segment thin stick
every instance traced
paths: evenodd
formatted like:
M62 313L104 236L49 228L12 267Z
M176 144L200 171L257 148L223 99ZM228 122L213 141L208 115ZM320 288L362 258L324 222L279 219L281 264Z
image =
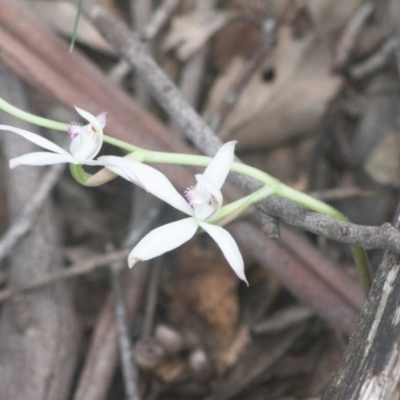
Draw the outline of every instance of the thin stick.
M32 227L41 209L58 180L64 168L64 165L57 165L50 168L46 174L42 179L37 190L30 199L30 200L25 206L20 214L13 222L1 239L0 242L0 263L5 257L9 255L11 251L16 244Z
M203 78L206 61L209 53L209 45L207 42L191 59L187 61L183 68L180 83L180 88L182 93L193 108L197 109L199 100L200 90L202 86L201 82ZM215 6L215 0L203 0L195 3L195 12L207 15L212 13ZM177 133L184 140L184 133L172 118L170 124L171 130Z
M120 270L116 268L112 268L112 281L115 298L115 305L119 342L119 347L122 366L122 370L124 378L124 383L126 398L129 400L139 400L140 398L138 391L138 372L136 367L132 360L131 344L130 343L129 334L126 322L126 311L122 292Z
M124 249L103 254L81 260L64 270L49 274L38 281L31 285L20 288L17 290L7 289L0 292L0 303L1 303L22 292L37 289L56 282L60 280L73 278L81 275L90 273L99 268L108 267L110 263L114 263L117 261L125 260L130 251L132 246L137 243L159 216L159 211L157 207L152 207L145 214L141 223L136 226L130 233L124 242Z
M368 19L372 14L375 9L375 4L372 2L364 2L349 21L342 34L337 44L336 49L336 53L334 59L334 65L336 69L343 68L348 62L354 49L357 39L361 31Z
M51 284L61 280L77 277L92 272L97 269L108 266L112 262L123 260L126 258L129 253L130 249L125 249L91 257L80 261L79 261L71 266L67 269L49 274L38 281L31 285L25 286L17 290L7 289L0 291L0 303L10 299L12 297L26 291L31 291Z
M177 6L179 2L178 0L163 0L162 4L156 9L144 31L143 36L143 40L148 41L154 39L154 38L162 28L168 20L170 16L174 10Z
M154 318L157 302L158 292L160 277L161 269L162 257L158 257L153 263L151 267L151 271L147 290L146 303L145 314L143 323L143 327L141 335L141 339L147 339L150 337L151 333L154 323Z

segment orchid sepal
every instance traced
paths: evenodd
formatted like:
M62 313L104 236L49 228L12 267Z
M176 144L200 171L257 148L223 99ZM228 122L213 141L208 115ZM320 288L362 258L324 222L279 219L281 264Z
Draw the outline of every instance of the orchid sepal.
M128 256L128 264L131 269L138 261L145 261L154 258L178 247L192 238L198 229L198 225L196 221L193 217L190 217L164 225L153 230L143 237L137 245L133 249Z
M206 231L214 240L220 248L229 264L239 278L249 285L245 275L244 268L244 262L239 249L234 239L228 231L223 228L219 226L204 222L200 222L200 227Z
M181 195L177 191L165 175L154 168L147 165L131 159L114 156L102 156L97 159L99 163L125 179L135 184L179 210L190 216L193 216L193 210Z

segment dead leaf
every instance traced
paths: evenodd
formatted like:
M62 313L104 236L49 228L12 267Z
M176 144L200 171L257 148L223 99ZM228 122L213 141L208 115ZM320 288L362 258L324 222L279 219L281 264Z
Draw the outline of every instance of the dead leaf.
M238 329L238 313L239 307L237 289L238 279L216 247L211 246L204 248L197 239L190 242L181 247L178 254L177 267L173 277L173 284L169 289L171 297L169 308L170 319L175 326L179 326L185 331L196 332L197 339L205 346L210 348L217 352L228 347L235 336Z
M359 0L343 1L314 0L306 3L310 18L310 28L300 38L293 35L292 27L285 25L280 28L277 34L277 46L240 95L233 109L222 124L219 134L223 140L235 139L239 141L238 148L252 150L276 145L285 141L315 132L318 128L330 100L336 95L342 84L342 79L331 71L331 51L337 34L360 3ZM217 110L222 98L229 95L229 88L245 69L245 62L241 61L241 73L237 58L222 76L217 79L205 107L205 116L209 117ZM281 1L273 1L273 7L279 9Z
M237 139L239 149L255 149L275 145L283 141L311 133L317 128L328 103L337 92L341 85L341 78L332 74L329 68L329 53L327 47L323 41L311 34L299 40L293 40L289 27L284 27L279 30L278 45L269 59L255 75L241 95L233 109L223 124L219 133L223 140ZM240 74L237 59L223 77L218 80L211 92L209 103L205 115L209 115L218 105L217 101L228 92L221 93L221 87L229 87L232 77ZM263 70L273 70L275 78L271 81L265 82L263 78Z
M398 116L400 108L400 88L396 77L388 74L378 76L371 81L368 90L364 111L360 119L352 145L352 149L355 161L362 165L364 170L377 182L381 184L395 184L399 182L400 162L400 122Z
M204 46L208 39L212 36L228 22L238 14L235 12L224 12L214 11L211 13L203 13L195 12L175 17L172 21L172 27L166 39L163 47L164 51L168 51L175 49L178 57L182 62L187 60Z
M399 182L400 160L400 135L395 132L390 134L385 135L379 143L373 150L367 159L364 165L364 170L377 182L383 184L389 184Z
M54 2L42 1L29 2L29 5L36 14L47 24L56 31L61 34L68 37L72 36L75 20L77 13L77 6L73 3L65 1ZM94 27L84 15L81 15L77 33L77 41L90 47L108 54L115 54L115 52L108 43Z

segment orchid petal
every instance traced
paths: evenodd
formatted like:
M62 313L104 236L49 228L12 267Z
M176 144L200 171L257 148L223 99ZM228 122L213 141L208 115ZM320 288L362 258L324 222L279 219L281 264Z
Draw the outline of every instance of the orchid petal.
M69 153L54 143L34 133L18 128L10 126L4 125L0 125L0 130L5 130L10 131L19 135L30 141L35 144L43 148L59 154L69 155Z
M207 177L202 174L199 174L195 175L196 180L200 186L212 195L216 200L219 206L218 211L222 204L223 200L222 194L218 187Z
M80 114L82 118L83 118L91 124L95 126L97 128L98 126L101 130L102 129L101 125L96 117L92 114L82 109L75 106L76 111Z
M71 155L67 154L66 155L62 154L56 154L48 152L33 152L35 153L30 153L11 159L9 163L11 169L21 165L39 166L40 165L50 165L62 163L76 163L74 159Z
M215 186L220 190L225 181L229 172L232 163L234 159L234 151L237 141L230 141L223 145L218 151L204 172L203 175L213 182Z
M106 125L106 117L107 113L105 112L100 114L96 117L96 118L102 130Z
M180 246L192 238L196 232L199 225L193 217L170 223L155 229L148 233L134 248L128 256L128 264L130 268L137 262L151 259L163 254Z
M228 231L223 228L219 226L210 224L203 222L199 222L200 226L214 239L220 248L231 267L234 271L238 277L248 284L244 271L244 262L238 247L234 239Z
M134 160L115 156L103 156L98 158L99 163L105 166L113 172L141 187L150 193L169 204L175 208L193 217L193 210L190 206L174 187L165 175L154 168Z

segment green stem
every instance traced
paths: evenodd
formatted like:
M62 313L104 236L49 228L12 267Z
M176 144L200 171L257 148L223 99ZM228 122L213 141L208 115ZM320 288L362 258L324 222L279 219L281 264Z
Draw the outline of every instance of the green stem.
M63 131L67 131L67 124L54 121L41 117L35 115L21 110L7 102L0 97L0 108L4 111L17 118L33 124L39 126L51 129Z
M232 171L251 177L263 183L272 192L278 196L289 199L312 210L332 217L341 221L349 221L344 215L332 207L304 193L295 190L269 175L253 167L240 163L234 162L231 167ZM207 167L212 158L204 156L170 153L148 151L132 145L120 140L104 135L104 142L118 147L130 153L127 157L129 157L145 163L165 163L198 166L202 166ZM0 109L18 118L39 126L51 129L63 131L67 131L68 124L62 123L37 116L21 110L0 98ZM364 291L368 294L371 286L371 279L369 273L366 257L362 248L357 245L352 245L351 247L357 268ZM78 182L84 183L90 176L81 166L71 166L71 172ZM254 199L249 201L259 201L271 193L265 195L264 188L245 198L244 203L238 203L236 211L240 210L249 199L254 195ZM256 196L262 196L259 200L253 200L259 197Z
M264 199L270 195L273 194L274 190L273 188L266 186L256 191L249 195L231 203L221 208L220 212L218 213L217 217L210 221L212 223L217 223L221 226L225 225L229 222L237 218L240 214L246 210L252 205Z
M82 165L80 165L70 164L69 167L71 174L76 181L81 184L84 185L87 180L91 177L91 174L87 173L83 168Z
M70 50L69 48L70 54L72 51L76 40L79 23L82 11L82 6L83 0L78 0L78 8L77 13L75 19L73 31L70 44Z

